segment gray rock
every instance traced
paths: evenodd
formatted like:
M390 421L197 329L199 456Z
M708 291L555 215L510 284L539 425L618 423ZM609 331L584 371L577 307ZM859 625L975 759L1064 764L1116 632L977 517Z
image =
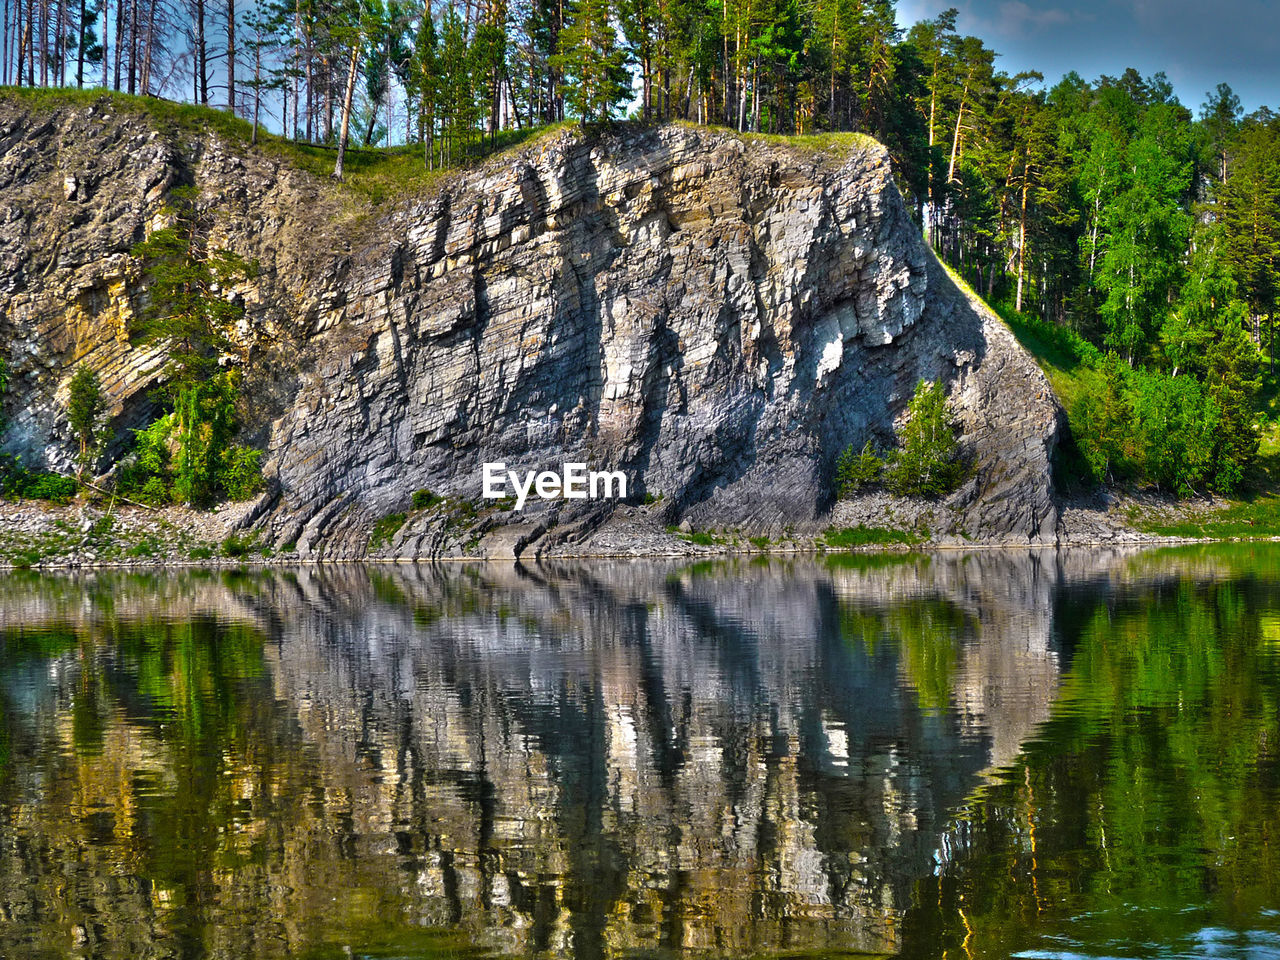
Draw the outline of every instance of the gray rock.
M91 108L67 106L27 117L19 100L0 107L0 212L0 286L11 305L0 321L15 377L6 448L57 468L72 458L60 399L78 361L97 368L112 400L118 437L154 414L148 393L165 361L128 338L145 279L127 252L154 221L171 186L193 181L211 208L215 241L261 263L258 277L230 292L247 305L236 358L246 370L248 436L267 447L269 489L244 520L277 546L296 540L301 558L365 556L372 523L393 512L410 514L381 554L415 557L484 553L486 537L519 554L553 541L559 553L630 520L608 502L532 501L520 516L481 498L481 464L501 460L520 472L578 461L627 472L636 497L658 496L662 522L757 533L819 529L830 522L830 476L839 451L871 438L888 445L918 379L944 381L975 479L947 503L958 526L972 539L1053 542L1057 518L1049 470L1061 414L1046 379L996 316L956 287L921 240L894 185L885 151L873 142L811 150L680 125L586 138L562 130L447 179L433 195L353 212L353 197L254 151L204 137L155 136L143 115L93 116ZM439 507L413 512L409 497L423 487L449 499ZM500 534L514 520L525 533ZM77 183L74 204L62 185Z

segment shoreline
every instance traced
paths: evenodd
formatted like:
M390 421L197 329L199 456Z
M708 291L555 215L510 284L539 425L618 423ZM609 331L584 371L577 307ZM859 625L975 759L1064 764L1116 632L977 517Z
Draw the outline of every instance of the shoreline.
M257 570L334 566L426 566L468 564L541 565L587 561L624 562L682 561L690 563L764 558L817 559L832 557L905 557L938 553L1053 552L1087 549L1154 549L1168 547L1233 543L1278 543L1280 536L1262 536L1250 538L1230 537L1180 538L1171 537L1093 541L1061 540L1050 543L1021 542L923 543L911 546L875 545L852 547L804 547L765 549L705 548L696 552L605 553L591 552L562 552L554 555L482 556L301 558L296 556L243 558L212 557L204 560L164 558L117 561L67 561L19 566L0 561L0 573L87 571Z
M393 538L360 552L347 544L329 554L326 543L275 547L250 527L256 502L226 503L209 512L180 507L153 508L79 500L63 505L26 501L0 503L0 571L47 570L235 569L356 564L518 563L643 560L689 561L764 557L887 556L934 552L1156 547L1203 543L1277 541L1280 536L1168 536L1136 530L1130 523L1140 516L1185 519L1222 506L1218 502L1190 503L1103 492L1086 501L1060 504L1055 540L971 539L955 532L931 533L948 509L945 503L898 500L841 501L830 513L798 530L760 532L738 529L702 530L664 525L660 512L629 506L588 530L545 517L534 525L505 522L495 515L475 516L470 525L444 529L437 539Z

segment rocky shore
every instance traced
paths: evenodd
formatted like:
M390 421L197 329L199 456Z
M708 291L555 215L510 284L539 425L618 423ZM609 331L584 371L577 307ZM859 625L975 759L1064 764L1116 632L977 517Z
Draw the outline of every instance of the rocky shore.
M535 550L525 550L519 539L531 532L519 524L502 523L494 529L507 535L486 538L437 558L443 560L546 561L580 557L619 558L695 558L734 555L808 554L824 552L866 552L1012 546L1008 543L983 543L941 530L951 512L945 504L875 493L836 505L831 528L794 530L770 537L730 528L708 531L663 524L657 511L643 507L624 507L599 528L573 543L540 542ZM277 549L243 527L252 504L226 504L213 513L178 507L150 510L100 499L63 505L0 502L0 570L111 567L228 566L340 561L336 558L303 558L292 543ZM1186 542L1135 530L1128 521L1137 509L1166 519L1196 515L1209 505L1130 497L1112 497L1067 504L1060 512L1060 548ZM841 533L862 528L866 542L851 545L841 541Z

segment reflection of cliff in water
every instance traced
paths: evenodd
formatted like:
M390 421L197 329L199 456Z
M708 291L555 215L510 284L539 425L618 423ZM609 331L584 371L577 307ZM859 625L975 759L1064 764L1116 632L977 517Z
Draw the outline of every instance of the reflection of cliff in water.
M931 872L948 817L993 766L1008 763L1049 709L1060 669L1050 643L1050 599L1068 561L1056 555L984 553L824 567L802 562L683 568L656 564L565 567L336 568L249 576L0 580L6 651L20 643L14 622L45 647L6 664L3 893L8 933L54 953L72 943L88 955L125 956L155 938L181 955L279 956L321 939L348 942L369 926L461 926L493 948L595 957L643 947L758 953L831 944L850 949L891 950L915 880Z

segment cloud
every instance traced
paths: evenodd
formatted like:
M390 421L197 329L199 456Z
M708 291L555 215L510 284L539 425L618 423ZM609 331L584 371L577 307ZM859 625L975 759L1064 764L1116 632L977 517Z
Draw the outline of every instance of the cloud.
M1130 65L1146 76L1162 70L1174 81L1178 97L1194 109L1219 81L1229 82L1249 109L1280 100L1280 3L1275 0L1215 0L1208 6L1201 0L897 0L899 22L905 26L953 6L959 10L958 30L978 36L1001 55L998 63L1004 71L1040 70L1050 85L1070 69L1090 80L1104 73L1115 77Z
M1051 27L1064 25L1081 20L1093 20L1093 14L1077 12L1074 16L1061 8L1036 9L1021 0L1009 0L999 6L999 19L1004 28L1003 32L1010 34L1019 34L1031 30L1040 30Z

